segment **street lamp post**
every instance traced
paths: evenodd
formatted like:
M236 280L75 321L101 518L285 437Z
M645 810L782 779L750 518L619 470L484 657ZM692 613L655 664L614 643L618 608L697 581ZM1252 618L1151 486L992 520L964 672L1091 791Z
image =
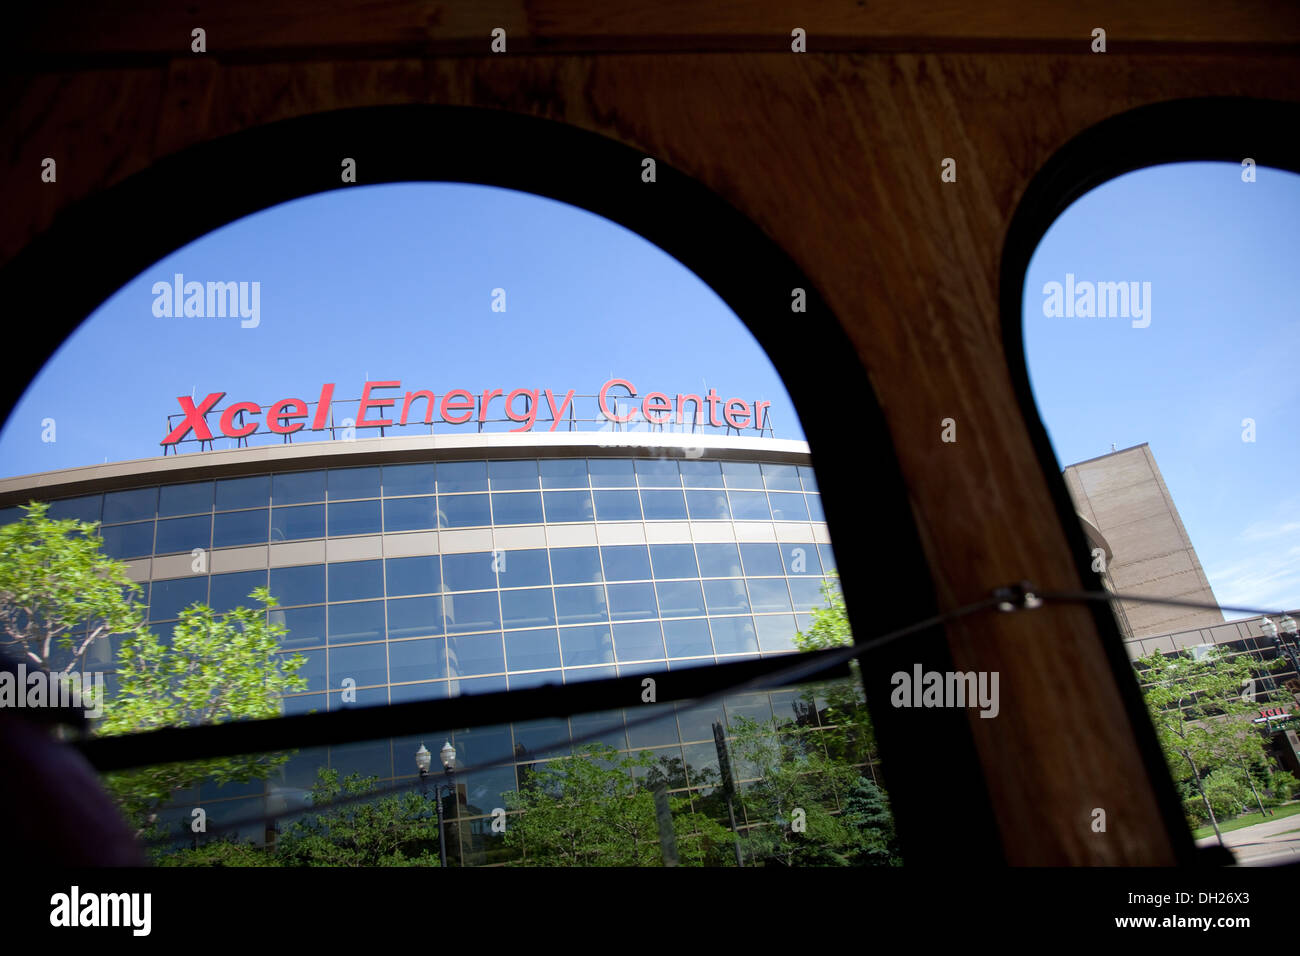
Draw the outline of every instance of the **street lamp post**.
M437 817L440 865L445 868L447 864L445 844L444 814L442 800L443 784L435 784L435 808ZM454 768L456 755L455 749L449 742L445 742L439 753L447 778L446 789L450 795L455 796ZM431 753L422 743L415 756L417 766L421 779L423 791L427 799L429 773L431 765Z

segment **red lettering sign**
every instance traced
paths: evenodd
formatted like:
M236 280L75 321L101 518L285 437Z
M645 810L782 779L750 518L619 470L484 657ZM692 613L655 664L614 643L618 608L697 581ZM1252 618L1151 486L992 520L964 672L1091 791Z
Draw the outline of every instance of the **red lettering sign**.
M364 381L356 419L356 428L379 428L419 421L432 426L436 413L446 425L462 425L474 420L488 422L491 403L499 398L505 406L496 413L519 425L510 432L532 431L536 424L544 402L550 415L549 431L555 431L565 420L576 421L573 415L574 389L559 397L551 390L485 388L478 392L455 388L437 395L431 390L401 391L401 381ZM608 422L623 423L642 421L655 425L685 424L689 408L690 422L740 430L752 428L762 433L766 427L765 411L772 403L722 397L711 387L706 395L649 392L637 403L638 391L630 380L613 378L602 384L598 395L600 415ZM324 431L336 426L331 411L336 384L323 384L309 424L310 405L303 398L283 398L264 409L253 402L236 402L221 410L217 435L241 439L257 432L264 412L265 430L278 435ZM191 397L177 397L184 419L167 433L161 444L169 447L188 439L209 442L215 438L207 417L227 393L213 391L197 404ZM419 402L424 401L424 414L419 416ZM394 415L400 397L400 418Z
M189 431L193 430L197 439L204 440L212 440L212 435L207 426L204 415L226 394L224 392L210 393L196 409L192 399L184 396L177 397L186 418L163 439L162 445L174 444L182 440Z

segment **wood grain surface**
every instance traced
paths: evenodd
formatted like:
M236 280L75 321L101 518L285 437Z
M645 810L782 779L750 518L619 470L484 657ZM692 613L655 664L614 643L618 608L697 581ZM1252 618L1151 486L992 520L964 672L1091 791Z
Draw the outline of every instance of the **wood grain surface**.
M959 4L825 4L803 24L782 5L719 5L670 4L615 11L574 1L526 3L499 1L458 12L449 4L370 3L362 20L299 3L232 3L177 18L159 1L120 15L99 4L73 5L74 17L34 21L22 44L29 58L4 75L1 262L52 224L59 211L188 146L277 120L347 107L410 103L478 105L554 119L622 141L687 173L740 209L800 265L845 326L882 405L942 607L957 607L1009 582L1030 578L1045 588L1082 587L1008 377L998 309L999 264L1008 224L1029 178L1073 136L1103 119L1140 105L1188 96L1227 94L1296 100L1300 79L1289 44L1300 38L1295 17L1271 3L1241 3L1231 16L1209 3L1104 4L1102 15L1071 13L1072 4L989 3L967 16ZM963 670L997 670L1001 676L1001 719L970 721L1010 863L1166 864L1173 860L1093 618L1082 608L1046 608L1034 615L973 617L947 628L953 660ZM495 24L543 47L608 50L574 55L472 53ZM1060 45L1110 23L1110 53L1063 53ZM845 53L788 53L788 25L808 26L813 50L839 44ZM213 57L188 53L189 21L208 26ZM869 529L831 527L838 547L872 546ZM38 181L44 156L58 157L58 185ZM1108 809L1109 832L1096 835L1088 825L1095 807ZM939 441L943 418L957 420L958 442ZM957 183L940 182L940 161L956 159ZM892 44L910 44L937 52L878 52ZM1123 52L1125 32L1152 52ZM1240 44L1278 47L1272 56L1235 48ZM157 64L131 60L140 53L159 54ZM710 43L735 49L702 53Z

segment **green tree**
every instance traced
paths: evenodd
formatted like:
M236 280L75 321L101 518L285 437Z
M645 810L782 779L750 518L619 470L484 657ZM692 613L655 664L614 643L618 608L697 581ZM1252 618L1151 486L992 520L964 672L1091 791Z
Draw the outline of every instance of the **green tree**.
M1249 722L1259 706L1251 695L1243 698L1243 689L1254 687L1254 669L1267 670L1274 665L1249 659L1245 654L1229 658L1218 646L1199 657L1185 651L1169 656L1156 652L1135 662L1141 680L1145 683L1144 696L1174 780L1189 782L1201 799L1204 810L1222 844L1222 836L1206 780L1214 771L1224 771L1217 784L1222 793L1227 775L1242 776L1241 762L1256 763L1266 744ZM1238 785L1245 788L1245 779L1239 779Z
M126 565L103 554L96 522L48 519L48 503L33 502L23 507L24 519L0 528L0 626L3 630L3 646L24 659L54 673L66 674L77 668L95 642L115 633L134 634L144 627L143 608L133 600L141 588L127 578Z
M1246 811L1252 800L1252 792L1236 767L1224 766L1211 771L1204 779L1203 785L1206 796L1216 815L1221 818L1235 816Z
M428 796L416 790L390 794L335 806L338 801L366 795L378 788L378 779L353 773L343 778L336 769L319 768L310 796L312 810L289 821L272 846L263 847L229 838L212 839L193 847L159 851L155 856L156 865L214 867L277 866L306 867L343 866L439 866L436 809Z
M410 790L331 808L333 801L365 794L377 788L378 779L353 773L341 779L338 770L321 768L311 794L312 807L318 811L294 820L276 840L275 855L278 866L439 866L436 808L431 798L418 791Z
M852 862L860 865L878 865L901 866L902 858L886 793L873 780L859 775L858 781L843 802L842 818L853 830L857 840Z
M278 866L282 865L273 848L263 847L229 838L221 838L207 841L195 847L178 850L157 850L152 855L154 865L170 867L188 866L225 868L240 867Z
M34 502L23 507L24 519L0 528L0 643L22 658L55 673L68 674L83 663L94 644L113 634L123 635L117 663L119 689L111 701L104 701L105 715L95 730L102 734L123 734L159 728L275 716L282 712L280 695L307 686L296 674L306 660L300 656L284 661L277 652L286 628L266 623L266 610L276 603L263 588L250 595L263 606L217 615L200 604L184 611L169 642L158 639L145 627L143 607L133 599L142 589L128 578L125 564L104 555L97 522L49 519L47 503ZM249 756L127 771L109 775L104 782L140 835L154 834L158 809L173 791L210 776L217 782L250 780L281 764L288 755Z
M830 757L851 764L865 763L875 758L876 750L874 729L864 695L859 662L855 659L850 662L850 678L811 684L803 693L808 725L821 723L829 732L823 739ZM821 589L825 606L813 610L811 628L795 635L794 644L799 651L808 652L852 645L854 641L837 573L832 571L822 583Z
M652 788L672 777L675 768L658 766L651 751L621 755L608 745L592 744L580 747L572 757L550 761L532 771L522 789L506 794L507 809L511 811L505 834L505 845L524 852L516 866L654 866L663 864ZM676 795L668 800L681 865L724 863L732 834L709 817L690 811L690 800ZM647 786L638 784L633 775L638 769L644 772Z
M744 716L736 719L731 747L739 778L753 778L738 787L738 797L750 826L745 836L747 860L781 866L851 865L859 851L859 836L852 821L843 819L838 811L840 795L847 795L857 787L860 774L857 768L829 757L822 747L822 731L779 729L772 721L760 723Z
M795 639L796 647L802 651L811 651L848 646L853 643L853 637L837 572L833 571L822 581L821 590L826 606L812 610L812 623L808 631L799 633Z
M266 611L278 604L264 587L250 593L261 608L239 607L221 615L198 603L185 609L166 644L145 628L124 641L118 657L118 691L107 703L99 732L106 735L141 732L164 727L198 725L272 717L282 713L281 694L305 689L307 682L296 674L306 661L300 654L286 659L279 652L286 629L282 624L268 622ZM160 808L172 793L209 778L217 784L261 778L288 759L289 754L256 754L134 769L108 775L105 783L141 836L153 832Z

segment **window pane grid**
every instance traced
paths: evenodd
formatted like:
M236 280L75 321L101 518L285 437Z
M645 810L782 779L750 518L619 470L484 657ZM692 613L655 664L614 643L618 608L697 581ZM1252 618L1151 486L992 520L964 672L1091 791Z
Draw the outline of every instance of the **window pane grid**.
M460 580L447 564L492 558L491 553L443 554L300 566L320 568L321 584L290 581L290 568L270 568L269 587L283 602L276 611L290 627L285 650L319 653L322 680L298 697L338 698L340 668L359 670L357 690L450 685L489 689L474 680L533 675L555 681L661 670L671 661L682 665L786 652L796 628L808 626L808 612L821 605L821 576L834 568L829 544L806 543L660 543L505 550L506 568ZM107 550L124 559L183 555L192 550L330 538L530 524L681 521L817 522L823 519L812 471L802 466L692 460L578 458L372 466L179 483L63 500L55 510L102 519ZM238 591L255 572L196 577L188 588L157 580L151 621L175 621L180 598L245 603ZM449 656L441 669L430 655L426 677L393 663L393 649L433 654L434 644ZM508 563L513 554L530 555L512 579Z

